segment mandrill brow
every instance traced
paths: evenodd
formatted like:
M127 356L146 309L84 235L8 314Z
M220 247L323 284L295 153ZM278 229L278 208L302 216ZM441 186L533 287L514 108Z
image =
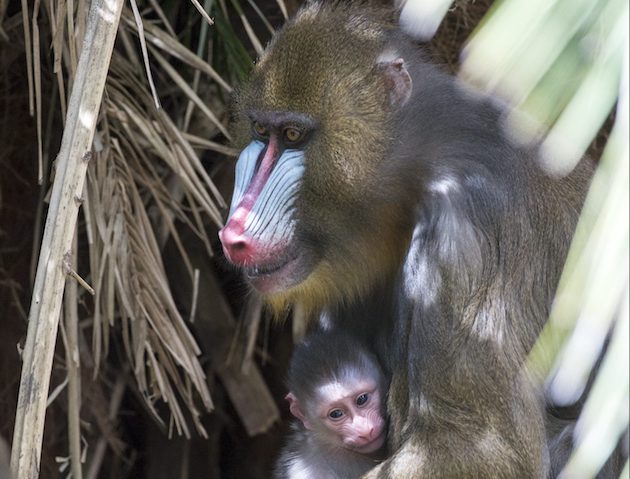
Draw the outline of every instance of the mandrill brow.
M296 304L313 319L326 310L334 324L370 346L391 382L387 398L389 457L366 474L365 478L548 478L560 460L554 444L574 424L547 430L547 425L554 422L537 382L523 370L524 361L546 320L592 172L592 163L586 158L565 178L550 177L539 167L537 146L515 144L504 131L501 108L490 98L471 91L426 60L425 54L396 27L394 12L357 2L308 3L276 34L258 60L248 80L235 92L232 131L239 154L230 213L220 236L227 261L243 271L249 284L279 316Z

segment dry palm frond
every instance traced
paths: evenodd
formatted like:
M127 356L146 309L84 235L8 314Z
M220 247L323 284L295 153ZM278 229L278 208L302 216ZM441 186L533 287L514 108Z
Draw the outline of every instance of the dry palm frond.
M114 305L120 305L120 316L124 345L140 390L150 409L159 418L153 403L160 398L169 405L178 432L189 435L177 391L192 414L198 430L203 433L190 385L199 393L206 408L210 409L212 405L205 381L205 376L196 358L200 351L176 308L170 293L156 240L130 165L134 163L123 156L114 137L111 150L98 156L97 163L103 163L89 170L89 201L92 217L100 217L95 226L91 266L96 292L94 326L94 346L96 359L101 358L101 342L108 344L109 329L117 316L114 312Z
M200 352L172 298L161 258L159 243L147 210L155 207L172 236L178 237L172 221L176 218L187 223L209 245L201 223L195 223L200 216L189 215L164 186L174 177L185 193L189 209L202 211L220 225L220 213L216 205L218 198L209 196L209 179L205 177L191 146L177 131L166 112L154 109L151 95L140 87L129 63L119 56L112 63L104 108L105 125L101 142L110 146L98 154L89 171L88 195L89 215L92 224L91 273L96 293L93 347L97 364L107 350L110 329L117 316L116 305L120 306L120 315L124 344L141 393L156 416L155 401L160 398L169 405L178 432L190 435L179 402L179 394L193 416L197 429L202 432L191 386L200 395L206 408L212 407L204 376L196 357ZM181 250L185 263L189 264L185 252Z
M195 68L207 74L220 86L227 92L231 92L232 88L216 71L213 67L198 56L179 41L178 39L167 32L153 25L147 24L143 26L146 39L157 47L193 68ZM122 20L129 27L136 31L137 26L132 14L125 8Z
M114 19L105 8L94 8L88 21L89 1L50 0L29 5L23 1L23 11L31 114L36 117L40 183L47 178L43 144L42 71L46 71L45 45L51 45L52 68L56 82L62 119L71 125L73 116L95 128L94 142L82 147L95 149L89 168L83 196L74 194L73 216L82 198L89 255L89 278L94 294L92 336L95 377L101 369L113 341L121 341L141 396L159 423L165 406L170 410L169 429L190 437L189 416L200 434L206 435L200 420L201 413L213 407L204 372L197 357L202 353L175 304L161 258L162 249L168 237L176 244L188 272L193 278L195 270L180 240L176 222L186 225L201 239L209 256L213 251L205 231L208 221L220 226L224 201L205 170L195 149L204 148L233 156L233 150L218 143L219 137L228 138L223 101L208 101L207 96L230 93L231 87L202 56L208 46L200 42L195 54L175 34L167 13L153 0L124 10L102 100L99 93L89 105L65 105L72 89L83 80L80 76L100 63L106 69L111 58L78 57L89 25L113 23L115 33L120 9ZM73 282L65 301L63 339L67 350L69 415L73 476L81 476L80 382L77 331L77 295ZM55 276L53 300L45 297L43 311L58 311L64 283ZM196 20L213 23L198 1L192 0ZM65 210L57 207L53 193L48 222L65 215ZM69 189L63 169L56 170L55 188ZM50 350L57 326L56 320L46 331L46 352ZM88 287L64 255L65 272ZM46 395L50 369L36 377L44 386L39 394ZM73 188L81 192L85 168ZM16 435L17 444L32 433L27 431ZM29 331L28 345L39 339ZM260 48L258 38L249 31L253 43ZM188 84L194 71L196 80L192 89ZM19 466L20 477L31 472ZM31 362L30 352L24 358L26 365ZM42 262L37 276L43 276ZM31 317L39 310L32 307ZM66 382L56 389L62 392ZM242 53L242 46L232 46ZM73 225L76 217L67 219Z
M212 404L203 373L197 359L200 351L175 305L161 259L161 246L164 234L173 238L191 275L193 270L174 225L175 220L185 223L205 242L207 251L211 253L210 243L205 234L203 217L209 218L217 225L221 224L221 208L225 203L207 175L187 138L188 134L178 129L176 122L164 109L155 109L154 94L149 92L140 73L151 68L145 57L144 65L132 51L133 45L128 44L125 53L113 57L104 101L99 141L106 147L99 153L89 172L87 217L91 241L90 268L96 295L95 302L93 348L97 366L108 353L111 327L122 328L122 339L140 392L154 416L161 421L156 404L160 399L170 407L172 425L181 434L190 435L184 410L188 410L198 431L205 435L194 398L201 397L204 407L209 410ZM228 134L219 118L223 113L214 114L156 49L160 49L212 77L225 91L231 89L212 68L178 41L169 30L149 24L143 26L150 44L149 58L174 80L179 89L192 101L212 124L216 132ZM139 20L126 8L122 18L130 32L142 36ZM204 146L224 152L230 150L206 139Z

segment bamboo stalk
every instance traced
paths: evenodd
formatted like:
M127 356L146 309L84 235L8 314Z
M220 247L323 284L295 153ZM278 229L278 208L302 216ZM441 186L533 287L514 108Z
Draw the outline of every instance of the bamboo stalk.
M123 3L123 0L95 0L91 6L86 32L69 103L67 118L57 163L50 205L46 222L31 304L27 337L24 352L12 451L11 466L16 479L35 479L39 473L46 404L61 305L65 282L64 255L70 250L75 229L91 146Z
M68 379L68 430L69 454L71 462L72 479L82 479L80 414L81 404L81 380L78 335L78 285L74 277L69 275L66 280L67 288L64 300L65 319L64 324L66 333L65 338L66 360ZM78 254L78 241L75 233L73 242L74 259ZM72 269L76 267L76 260L70 259Z

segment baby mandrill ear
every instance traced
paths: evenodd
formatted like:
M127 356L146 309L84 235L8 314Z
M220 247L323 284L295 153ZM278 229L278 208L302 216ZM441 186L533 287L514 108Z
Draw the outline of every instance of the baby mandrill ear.
M284 398L289 402L289 410L295 417L301 421L306 429L311 429L310 423L301 409L299 402L293 393L289 392Z
M382 60L377 63L376 66L382 77L389 95L390 104L396 108L404 106L410 98L412 90L412 80L406 68L403 58L398 57L392 60Z

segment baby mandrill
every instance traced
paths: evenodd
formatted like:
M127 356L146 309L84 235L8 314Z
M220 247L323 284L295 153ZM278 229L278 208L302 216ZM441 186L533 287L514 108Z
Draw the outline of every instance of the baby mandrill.
M345 333L333 329L329 331L319 331L309 335L305 341L297 346L291 360L288 376L289 392L286 397L291 412L298 420L292 426L292 431L277 463L274 478L279 479L357 479L385 458L386 449L387 423L385 409L387 382L376 358L366 346Z

